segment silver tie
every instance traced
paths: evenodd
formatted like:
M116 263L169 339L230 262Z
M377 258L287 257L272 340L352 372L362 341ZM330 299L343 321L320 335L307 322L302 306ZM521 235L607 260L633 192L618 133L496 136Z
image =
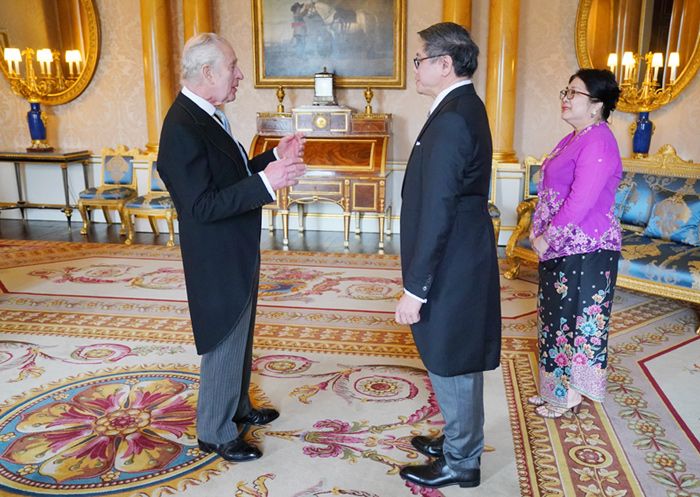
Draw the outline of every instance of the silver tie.
M220 109L216 109L214 114L217 119L223 126L225 130L233 139L237 146L242 157L247 171L249 176L252 174L248 167L248 160L247 155L241 144L232 135L230 123L227 118L224 112Z

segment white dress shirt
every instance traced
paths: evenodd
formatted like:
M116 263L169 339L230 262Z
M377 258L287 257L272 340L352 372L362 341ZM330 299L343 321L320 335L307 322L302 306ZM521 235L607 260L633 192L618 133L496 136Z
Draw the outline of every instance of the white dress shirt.
M459 87L464 86L468 84L472 84L472 79L466 79L464 80L460 80L448 87L441 91L436 97L430 109L429 116L438 106L451 91Z
M185 86L183 85L181 92L184 95L195 103L199 107L212 117L216 123L220 125L226 131L224 124L217 118L215 116L216 107L206 100L193 92ZM272 188L270 183L263 171L257 173L261 178L266 188L274 201L276 201L276 196L275 192ZM279 159L276 148L276 146L273 151L275 158ZM243 157L244 163L247 163L247 157ZM241 149L241 154L245 153ZM231 137L236 141L235 137Z

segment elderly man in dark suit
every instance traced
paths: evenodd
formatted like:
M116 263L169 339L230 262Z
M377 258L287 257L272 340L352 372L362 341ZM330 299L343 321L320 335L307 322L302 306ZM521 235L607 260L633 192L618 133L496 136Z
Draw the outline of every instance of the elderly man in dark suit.
M206 452L215 452L227 460L240 462L259 458L262 454L259 449L247 443L239 433L247 425L268 424L280 415L275 409L254 409L248 397L260 262L261 207L275 199L275 190L295 183L306 169L301 159L305 139L299 134L284 137L276 148L249 160L243 147L232 135L227 117L217 106L234 101L242 75L234 49L224 38L211 33L203 33L189 40L184 47L182 62L182 88L166 116L162 127L157 167L177 209L180 241L190 314L197 351L202 357L197 419L197 431L200 449Z
M403 467L400 473L404 479L423 486L438 487L457 484L462 487L474 487L480 485L480 456L483 450L483 372L499 366L501 331L498 269L494 233L487 206L492 156L492 143L486 111L470 80L477 67L478 48L464 28L454 23L438 23L418 33L423 44L414 61L417 92L434 98L428 119L417 137L408 162L402 191L401 226L401 264L405 291L396 308L396 322L410 325L417 348L426 367L445 421L444 435L436 439L416 436L411 442L421 453L438 458L429 464Z

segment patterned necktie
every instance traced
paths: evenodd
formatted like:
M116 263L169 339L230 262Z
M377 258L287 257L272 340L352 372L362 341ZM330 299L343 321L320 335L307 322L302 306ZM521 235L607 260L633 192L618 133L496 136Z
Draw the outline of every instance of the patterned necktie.
M248 167L248 160L247 155L241 145L233 136L231 130L230 124L224 112L220 109L216 109L214 113L214 117L222 124L225 130L233 139L236 144L243 159L246 170L250 177L251 173Z

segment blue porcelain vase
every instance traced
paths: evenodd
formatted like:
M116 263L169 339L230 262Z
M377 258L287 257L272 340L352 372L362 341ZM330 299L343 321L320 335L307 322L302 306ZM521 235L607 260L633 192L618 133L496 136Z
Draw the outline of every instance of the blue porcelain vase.
M27 115L27 119L30 135L33 142L39 140L46 140L46 128L42 119L42 113L40 103L30 103L31 108Z
M640 155L647 156L649 151L651 139L653 131L653 124L651 120L649 120L649 112L640 112L636 124L636 129L633 136L633 151L635 155Z
M32 142L31 146L27 148L27 151L34 152L52 152L54 149L47 142L47 132L40 105L38 102L30 102L31 109L27 114L27 121Z
M30 135L33 143L37 143L37 141L46 141L46 128L42 119L42 113L40 105L38 102L34 103L30 102L31 109L27 114L27 119Z

